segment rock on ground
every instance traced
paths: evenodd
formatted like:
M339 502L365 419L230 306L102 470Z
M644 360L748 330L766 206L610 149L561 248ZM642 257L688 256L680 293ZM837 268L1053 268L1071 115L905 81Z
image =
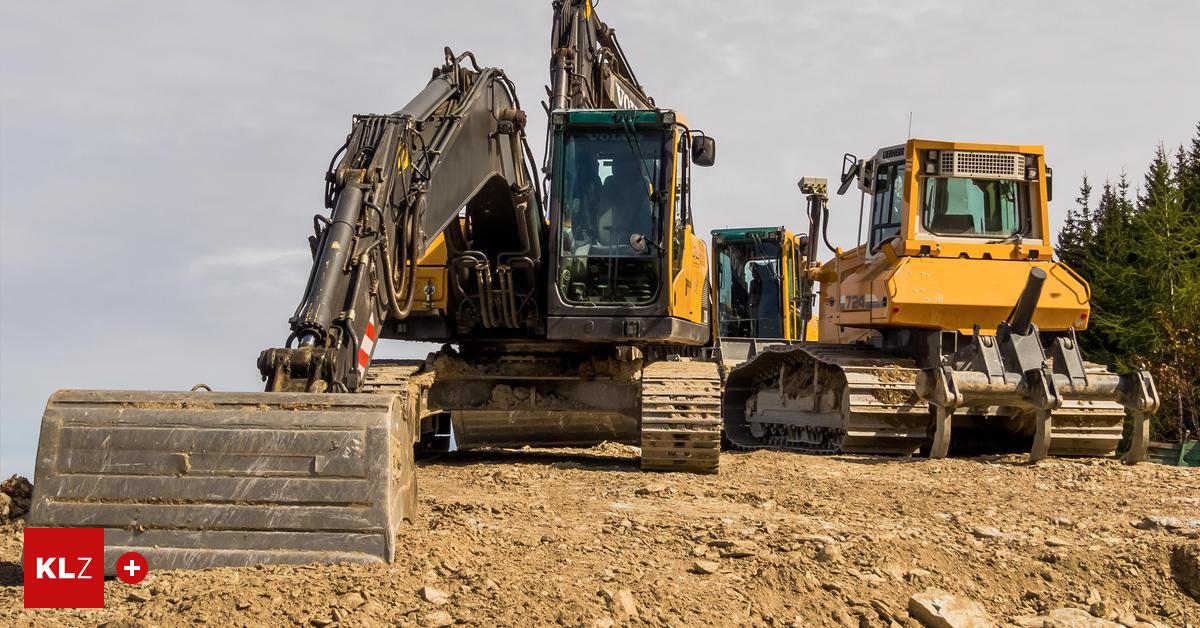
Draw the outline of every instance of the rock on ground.
M32 495L32 485L27 478L13 474L9 479L0 482L0 523L21 518L27 513L30 507Z
M995 622L981 605L975 601L958 596L939 588L931 588L911 596L908 606L909 614L928 628L988 628L995 626Z
M1170 564L1173 577L1183 591L1200 602L1200 545L1194 544L1176 546L1173 550Z

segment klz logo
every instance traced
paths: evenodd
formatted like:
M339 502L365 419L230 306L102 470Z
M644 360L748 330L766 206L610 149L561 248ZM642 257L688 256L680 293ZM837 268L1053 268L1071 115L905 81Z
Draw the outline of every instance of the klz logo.
M25 528L24 533L24 608L102 608L104 604L104 531L100 528Z

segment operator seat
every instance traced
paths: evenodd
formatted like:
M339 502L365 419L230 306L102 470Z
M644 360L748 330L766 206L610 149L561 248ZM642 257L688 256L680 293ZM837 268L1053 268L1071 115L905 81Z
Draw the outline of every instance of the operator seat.
M619 250L630 253L629 238L631 234L650 235L652 224L648 192L650 183L640 169L636 157L613 158L613 173L604 182L600 195L601 209L597 217L598 241L603 247L611 247L610 252L615 254Z
M950 214L948 213L934 218L930 225L930 230L936 233L943 234L973 234L977 233L975 228L974 217L968 214Z

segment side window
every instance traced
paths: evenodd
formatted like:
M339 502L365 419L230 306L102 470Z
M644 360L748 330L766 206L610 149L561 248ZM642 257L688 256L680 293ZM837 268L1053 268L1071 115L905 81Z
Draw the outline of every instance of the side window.
M687 135L680 134L675 158L676 162L674 181L675 188L673 193L674 207L672 218L672 276L678 275L683 266L685 231L688 219L687 205L688 197L687 192L688 158Z
M900 218L903 205L903 164L892 164L879 167L876 172L874 195L872 201L872 215L870 236L870 251L876 250L880 243L900 233Z

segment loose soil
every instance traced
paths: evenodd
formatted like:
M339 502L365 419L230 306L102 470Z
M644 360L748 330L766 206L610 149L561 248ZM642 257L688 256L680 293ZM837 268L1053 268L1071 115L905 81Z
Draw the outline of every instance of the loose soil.
M936 587L980 606L1001 625L1038 625L1052 610L1076 608L1125 625L1200 626L1200 603L1182 589L1195 585L1194 560L1200 540L1200 470L1146 464L1129 467L1110 460L1049 460L1032 467L1016 456L937 460L850 456L822 457L775 452L723 453L719 476L639 473L635 448L608 444L591 450L531 450L460 453L423 461L419 470L420 519L400 532L397 563L384 566L275 566L195 572L153 572L138 586L106 582L106 610L26 610L22 607L21 520L0 527L0 625L137 626L189 623L225 625L583 625L771 625L918 626L907 610L911 596Z

